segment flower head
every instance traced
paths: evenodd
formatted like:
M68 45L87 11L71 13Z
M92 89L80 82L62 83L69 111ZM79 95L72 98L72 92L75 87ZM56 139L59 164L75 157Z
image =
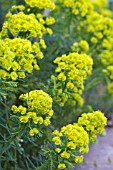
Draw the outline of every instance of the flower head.
M34 135L39 133L39 129L41 125L48 126L51 122L50 120L53 115L52 104L52 99L48 94L41 90L33 90L35 91L30 91L30 92L25 94L21 94L19 98L25 101L26 101L27 107L24 107L21 105L18 107L14 105L13 104L12 109L13 113L17 114L18 117L20 122L25 124L28 125L29 123L30 130L29 132L30 136L34 136Z

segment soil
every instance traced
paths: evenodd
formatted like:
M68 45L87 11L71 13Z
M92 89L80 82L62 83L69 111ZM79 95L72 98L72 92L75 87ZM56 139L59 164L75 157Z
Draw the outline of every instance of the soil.
M78 165L78 163L74 169L70 169L73 170L113 170L113 128L111 127L106 127L106 134L103 136L98 136L98 142L96 144L90 145L90 149L88 154L84 156L84 163Z

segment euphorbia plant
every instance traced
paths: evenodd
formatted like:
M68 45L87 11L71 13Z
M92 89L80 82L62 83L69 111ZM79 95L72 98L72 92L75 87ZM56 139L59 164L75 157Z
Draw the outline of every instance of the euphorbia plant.
M107 119L101 111L93 111L93 109L86 114L80 107L84 104L84 100L82 95L85 88L85 81L92 73L94 62L94 69L102 62L104 57L99 62L95 58L95 52L101 54L102 47L100 43L106 40L103 37L103 30L97 34L93 31L94 36L91 33L93 26L96 30L99 26L95 28L95 22L91 24L90 19L96 16L99 16L99 20L104 17L101 14L105 7L98 6L98 13L96 10L96 4L93 4L90 0L77 2L73 1L64 1L60 0L56 1L56 6L53 1L49 0L29 0L31 1L24 0L23 5L13 6L7 15L0 33L0 80L2 84L0 93L1 97L1 111L0 115L1 121L1 129L0 133L1 147L0 161L1 160L0 168L6 170L10 167L11 170L18 169L31 169L42 170L46 169L50 170L63 169L74 167L76 163L81 163L83 160L83 154L89 152L89 143L96 141L96 134L103 134ZM109 23L104 23L112 29L111 25L112 20L110 15L108 18ZM77 117L76 113L81 109L82 116L76 121ZM109 39L111 35L108 33L105 38ZM62 41L64 40L65 46L63 46ZM98 43L96 37L98 34ZM89 24L87 29L87 24Z

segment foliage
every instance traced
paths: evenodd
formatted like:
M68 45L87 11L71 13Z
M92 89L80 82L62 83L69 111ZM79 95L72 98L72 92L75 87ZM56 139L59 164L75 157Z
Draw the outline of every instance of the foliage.
M2 2L3 11L7 13L5 17L0 35L0 123L0 169L9 170L9 166L11 170L46 170L44 169L52 170L72 168L78 163L83 162L84 154L89 152L89 144L97 140L97 134L104 134L104 128L108 120L99 109L100 109L107 115L112 110L111 105L113 98L113 61L112 57L113 51L113 15L109 7L107 0L80 0L76 1L72 0L59 0L55 1L51 0L24 0L22 1L11 1L9 6L10 10L5 11L5 4ZM107 107L105 103L109 98L111 99Z

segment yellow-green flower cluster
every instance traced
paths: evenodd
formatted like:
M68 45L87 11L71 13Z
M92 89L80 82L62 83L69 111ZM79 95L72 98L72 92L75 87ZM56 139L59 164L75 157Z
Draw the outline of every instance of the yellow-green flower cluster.
M33 69L39 70L39 66L37 64L37 59L42 59L43 57L43 55L41 51L40 50L40 45L37 43L31 44L30 40L18 38L13 39L5 38L7 39L0 40L0 68L1 66L0 73L0 78L3 79L10 79L15 80L18 78L25 78L25 72L31 73Z
M2 37L6 35L7 35L7 29L9 29L13 35L14 36L26 36L26 38L34 37L39 36L37 37L42 38L42 35L47 33L51 35L53 30L48 27L49 26L55 23L55 19L54 18L49 16L49 17L45 14L37 13L40 11L31 9L27 6L19 5L15 6L12 6L11 11L6 16L7 20L4 24L2 30ZM17 23L15 27L14 28L13 23ZM33 4L33 1L32 2ZM39 6L39 3L38 4Z
M92 6L90 1L88 0L83 1L85 0L76 0L78 1L72 0L59 0L59 1L63 7L67 7L71 8L73 14L78 15L79 14L84 17L86 14L87 16L87 12L88 14L91 9L92 11Z
M48 27L49 26L55 23L55 19L53 17L49 17L45 16L40 13L36 13L36 14L29 11L29 14L25 14L24 11L22 12L18 12L16 15L14 12L14 16L12 13L8 13L6 16L6 18L9 20L4 23L2 31L3 37L6 33L6 28L9 29L10 29L11 33L13 33L14 36L20 36L20 32L22 37L25 33L26 36L29 36L25 38L34 37L39 36L37 37L42 38L42 35L47 33L51 35L53 30ZM25 6L13 6L11 10L11 12L16 11L18 9L20 9ZM14 23L15 25L16 21L18 23L14 28L13 23ZM22 34L23 32L24 34Z
M105 72L107 76L112 80L113 80L113 34L110 38L109 36L108 39L105 39L102 44L104 49L101 55L102 57L102 65L103 63L105 67L106 66L104 70L103 69L104 74Z
M113 95L113 82L111 82L110 84L109 82L108 89L108 93L111 95Z
M96 19L97 19L96 23L95 20L92 25L93 25L93 29L96 25L97 23L97 28L94 29L94 35L99 39L105 38L103 40L107 37L108 38L111 34L111 30L113 29L113 25L111 24L113 24L113 20L112 19L108 17L104 17L104 16L99 14L96 12L95 11L92 15L92 18L89 18L89 22L91 22L91 20Z
M103 0L104 1L98 1L96 0L91 3L94 5L94 10L91 11L90 14L87 15L85 20L83 21L81 20L79 24L81 26L78 28L80 32L78 33L88 42L89 46L89 49L93 49L90 51L90 55L94 58L94 63L98 64L99 63L103 66L104 70L102 71L105 72L108 77L113 80L113 30L113 20L111 16L106 14L106 15L101 12L106 10L107 2ZM102 11L98 11L101 9L103 10ZM101 61L99 62L96 61L96 60ZM96 65L97 67L99 66L97 65ZM76 44L75 45L76 47Z
M10 32L14 37L18 37L19 36L28 38L33 37L37 37L42 38L41 24L39 23L34 14L28 14L30 15L23 13L25 12L20 12L16 14L11 15L13 14L11 14L8 18L8 20L4 22L1 33L2 38L3 37L7 37L8 33L9 30Z
M107 0L94 0L92 1L91 1L93 5L95 10L104 16L112 17L112 12L108 9L109 3L109 1Z
M85 54L71 53L68 55L62 55L62 56L55 59L54 62L55 64L59 64L58 65L55 71L56 73L56 75L51 77L51 80L54 84L54 89L56 90L57 94L56 93L58 101L62 107L64 105L68 99L71 99L71 104L75 106L77 101L79 105L81 105L83 104L83 100L81 97L82 92L84 88L84 81L87 77L87 75L91 74L93 61L92 60L89 56Z
M56 130L51 133L55 136L52 139L53 143L54 142L56 149L55 147L55 152L56 152L59 158L58 167L58 169L65 169L66 167L65 160L69 159L67 160L70 162L72 162L73 161L77 163L81 163L83 160L83 155L80 155L86 153L87 153L89 149L88 145L89 143L89 138L87 132L83 129L85 128L81 127L76 123L74 124L68 124L67 126L63 126L60 131ZM78 155L79 153L79 157Z
M83 39L87 41L89 45L89 49L88 53L93 57L94 61L94 64L95 62L97 67L98 67L98 63L101 63L104 69L103 71L107 74L110 79L112 79L113 75L112 73L113 69L113 31L113 19L109 16L105 16L104 14L100 13L95 10L90 11L90 14L87 15L85 20L80 20L79 25L77 29L82 38ZM75 42L72 47L72 49L73 51L78 50L78 52L80 47L79 47L78 43ZM103 3L103 9L103 11L105 7L104 6L106 6L106 3ZM94 1L94 3L100 3L100 1ZM96 8L97 7L93 8L96 9ZM98 60L99 62L96 61ZM90 50L91 49L93 50Z
M76 163L80 163L83 162L83 154L88 152L89 150L89 142L93 141L93 143L96 139L96 134L103 134L104 132L104 128L107 122L107 120L103 113L100 111L95 111L92 113L85 113L78 119L78 123L70 124L66 125L68 126L63 126L60 131L56 130L55 129L52 133L53 137L52 140L53 141L55 146L55 152L57 157L58 155L58 169L64 169L68 168L68 166L67 162L70 162L70 164L74 162Z
M82 114L82 115L78 120L78 125L83 126L84 128L88 133L91 141L95 141L96 139L96 134L104 134L104 127L106 126L107 120L107 119L101 111L96 111L92 113L89 113L85 114L87 113Z
M47 27L55 23L55 19L52 17L46 17L39 13L37 13L36 15L36 19L37 17L39 24L40 22L41 28L41 29L43 33L44 34L48 33L50 35L53 33L51 28Z
M30 91L30 92L25 94L21 94L19 98L27 102L27 107L24 107L21 105L18 107L14 105L13 104L12 109L13 113L17 114L17 118L18 117L20 122L26 124L28 124L30 128L29 134L31 135L29 136L34 136L34 135L39 133L38 128L39 130L40 125L42 124L46 126L47 126L51 123L50 120L53 115L52 104L52 99L48 94L41 90L33 90L35 91Z
M87 41L83 40L79 41L81 42L74 42L71 47L72 51L76 52L76 51L80 53L86 53L89 49L89 45Z
M113 47L111 50L113 35L113 31L112 33L113 27L113 19L112 19L109 17L105 17L97 12L96 11L92 11L91 13L90 11L90 15L87 15L86 19L80 24L81 28L79 28L80 33L83 38L90 44L90 48L92 48L93 53L98 56L101 56L101 62L104 62L105 65L106 51L105 53L106 49L108 54L108 51L112 51ZM95 57L93 54L92 55L92 57ZM82 31L83 29L85 32ZM83 32L83 34L81 33Z
M61 165L61 162L58 166L58 169L65 169L66 167L66 166L63 162Z
M36 112L43 114L41 115L45 114L49 114L50 109L51 111L52 105L52 98L46 93L41 90L35 90L33 91L28 92L30 93L20 95L20 97L18 98L25 100L26 102L27 100L28 108L33 111L38 111Z
M103 16L96 12L97 11L93 11L89 13L91 14L89 16L88 14L86 20L82 21L85 22L80 25L82 28L83 25L83 27L81 30L81 32L83 28L84 28L84 25L87 25L86 30L87 35L89 33L90 35L90 41L95 44L96 43L98 42L98 39L102 39L103 37L103 30L105 26L103 23ZM89 37L86 36L86 38L89 38Z
M107 7L106 8L107 4L106 0L95 0L91 2L90 0L89 2L92 6L93 7L86 16L86 17L83 21L81 17L80 20L79 24L77 28L79 28L79 26L83 26L83 28L81 30L85 35L84 34L85 38L90 38L88 37L90 36L85 34L86 30L88 32L96 33L96 34L94 34L95 37L96 35L97 34L97 38L101 39L102 37L100 35L100 31L101 33L101 34L106 35L106 32L109 32L105 30L109 30L109 24L110 24L111 27L113 25L109 23L112 21L110 21L110 19L112 20L109 16L105 16L104 14L99 13L97 8L99 7L101 9L105 10ZM93 36L93 35L89 35L92 36Z
M51 25L55 23L55 19L52 17L47 17L45 21L46 25Z
M56 9L55 8L55 5L53 0L24 0L27 5L31 8L35 8L42 9L48 8L52 10Z
M107 68L102 71L105 73L112 81L113 79L113 65L110 65L106 67Z
M95 0L91 1L91 2L96 9L98 8L102 9L107 7L108 5L108 0Z
M113 20L112 18L108 16L104 16L104 15L96 11L95 7L93 10L92 10L87 14L85 19L79 18L79 23L77 27L75 27L75 32L80 35L81 35L81 38L86 41L89 45L89 49L92 49L90 53L91 53L92 57L97 58L95 56L97 56L99 56L101 53L101 59L103 59L103 51L105 51L105 47L108 51L113 38L113 31L112 33L113 27ZM75 47L79 45L78 44L74 43ZM95 54L95 55L94 57L93 55ZM93 6L93 3L92 4ZM74 49L74 46L73 47Z
M14 5L11 7L11 11L19 11L17 10L21 11L25 10L25 6L21 5L16 5L18 6Z

